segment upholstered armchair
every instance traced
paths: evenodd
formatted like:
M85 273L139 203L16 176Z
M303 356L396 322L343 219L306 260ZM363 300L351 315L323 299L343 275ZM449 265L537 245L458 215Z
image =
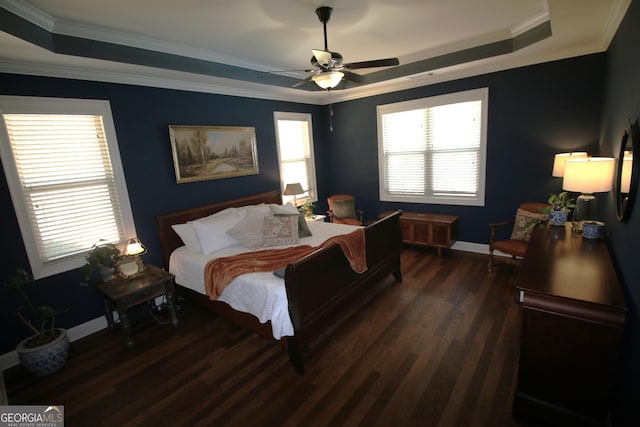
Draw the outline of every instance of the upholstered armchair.
M327 213L330 218L331 222L344 224L359 225L363 225L363 217L364 211L355 207L355 200L354 196L345 194L341 194L337 195L334 195L327 198L329 209Z
M525 255L531 235L535 226L548 220L548 214L542 211L550 205L544 203L526 202L521 204L517 211L514 219L489 224L490 230L489 256L488 269L491 273L494 262L494 249L509 255L512 258L506 258L507 262L519 264ZM511 235L508 239L499 239L497 236L497 230L513 224Z

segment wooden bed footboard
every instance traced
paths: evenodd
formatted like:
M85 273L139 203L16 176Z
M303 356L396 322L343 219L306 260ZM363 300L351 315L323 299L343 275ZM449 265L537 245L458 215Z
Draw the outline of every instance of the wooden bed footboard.
M301 354L301 348L335 322L345 310L360 300L362 296L381 280L391 274L398 281L402 281L400 258L402 247L402 239L399 221L401 210L365 228L367 264L368 270L361 274L353 271L346 257L338 245L328 246L288 265L284 275L290 315L294 328L295 336L288 339L288 349L291 361L298 373L304 374L304 366Z
M388 275L392 275L397 281L401 281L400 255L402 248L402 239L399 221L401 210L365 227L367 270L361 274L355 273L338 245L327 246L289 265L284 273L290 314L296 336L273 340L287 347L292 364L298 373L304 374L304 365L301 355L301 349L337 321L341 314L356 303L375 285ZM156 216L161 245L164 268L168 270L170 254L184 243L170 226L195 220L230 207L237 207L262 203L281 204L281 198L278 190L164 214ZM196 298L202 306L268 339L270 324L260 324L257 318L249 314L236 311L222 301L210 301L204 294L197 294Z

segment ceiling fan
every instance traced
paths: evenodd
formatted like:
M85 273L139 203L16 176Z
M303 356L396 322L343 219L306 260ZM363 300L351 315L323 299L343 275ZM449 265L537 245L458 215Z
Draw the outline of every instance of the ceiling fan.
M343 78L361 84L364 80L363 76L352 72L349 70L400 65L398 58L391 58L349 63L343 63L343 58L341 54L337 52L333 52L328 49L327 36L327 23L331 16L333 8L326 6L320 6L315 11L319 19L323 23L324 35L324 50L312 49L313 55L311 59L311 63L314 68L303 71L312 73L309 77L296 83L293 87L298 87L303 85L310 81L314 81L321 88L327 90L333 89L341 82Z

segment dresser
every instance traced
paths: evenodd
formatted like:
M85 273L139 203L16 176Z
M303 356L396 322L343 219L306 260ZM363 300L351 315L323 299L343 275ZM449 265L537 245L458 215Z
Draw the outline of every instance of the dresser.
M551 425L572 426L595 426L606 425L627 309L623 294L605 242L601 240L587 239L572 233L570 228L552 226L536 229L533 233L525 258L516 278L518 301L522 309L522 328L518 378L513 407L514 416L533 420Z

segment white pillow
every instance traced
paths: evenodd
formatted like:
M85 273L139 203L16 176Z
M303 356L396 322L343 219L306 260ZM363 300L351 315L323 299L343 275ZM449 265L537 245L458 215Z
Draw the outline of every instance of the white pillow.
M272 214L298 214L300 213L296 207L293 204L289 203L285 204L287 205L270 205L270 210Z
M257 249L263 245L264 223L265 214L259 210L254 210L247 214L248 215L227 232L229 234L236 239L246 247L252 249Z
M256 212L262 213L264 215L269 215L270 213L270 209L268 205L263 203L255 205L250 205L238 208L239 212L245 212L247 215Z
M214 213L208 216L200 218L194 221L190 221L190 222L201 221L209 221L222 216L230 214L239 214L238 209L234 207L230 207Z
M232 228L242 220L242 217L232 211L231 213L214 217L209 217L205 219L194 221L192 224L199 241L203 254L210 254L217 251L234 245L240 243L226 232Z
M202 249L200 245L199 241L194 228L192 224L188 223L189 224L176 224L172 225L173 230L177 233L189 251L195 253L202 253Z

